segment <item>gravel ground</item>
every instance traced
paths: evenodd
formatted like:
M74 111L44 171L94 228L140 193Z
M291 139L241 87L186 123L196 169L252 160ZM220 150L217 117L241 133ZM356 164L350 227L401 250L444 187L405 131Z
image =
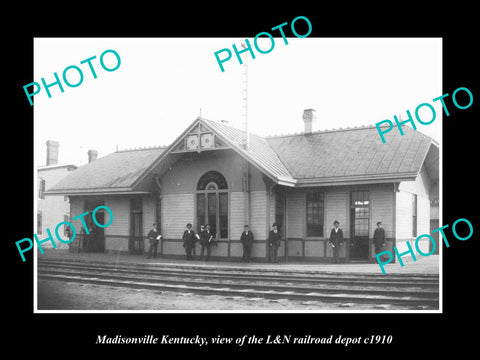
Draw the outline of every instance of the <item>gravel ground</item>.
M142 310L146 311L159 310L179 310L194 311L198 310L209 311L215 310L266 311L276 310L281 311L294 310L298 311L313 310L321 311L326 310L352 311L363 310L424 310L419 307L406 307L387 305L377 305L346 303L328 303L316 301L296 301L284 299L274 299L252 298L237 296L202 295L190 293L181 293L166 291L157 291L106 286L63 282L51 280L38 280L38 310Z

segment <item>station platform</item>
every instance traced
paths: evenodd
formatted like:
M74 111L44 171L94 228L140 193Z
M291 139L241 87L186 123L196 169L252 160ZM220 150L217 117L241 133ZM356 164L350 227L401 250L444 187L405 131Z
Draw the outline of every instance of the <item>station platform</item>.
M46 259L77 261L88 261L110 263L156 265L181 266L198 267L204 269L220 269L240 270L245 269L258 271L303 272L316 273L314 272L352 273L382 275L382 271L378 263L351 262L334 264L332 263L299 262L297 261L285 262L279 259L278 263L274 264L254 261L247 263L228 261L220 261L212 260L207 262L199 260L197 255L196 260L189 260L177 258L170 258L158 257L154 259L148 259L141 255L132 255L121 253L75 253L71 252L67 249L45 249L43 255L37 250L36 256L38 260ZM404 266L401 266L398 261L396 263L384 265L386 274L404 275L438 275L441 268L441 257L438 255L431 255L427 257L418 257L416 261L404 261Z

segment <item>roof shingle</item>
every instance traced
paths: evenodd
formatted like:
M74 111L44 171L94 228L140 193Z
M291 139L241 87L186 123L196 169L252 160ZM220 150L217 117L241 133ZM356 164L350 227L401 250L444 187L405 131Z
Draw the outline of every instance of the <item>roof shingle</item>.
M359 179L389 179L400 178L406 174L410 177L418 174L432 142L431 138L408 127L403 128L404 133L402 137L398 131L393 131L387 143L381 143L376 127L372 126L357 128L315 132L310 134L299 134L283 136L275 136L264 138L253 134L249 134L249 149L242 148L243 131L226 124L199 118L190 127L194 127L199 122L214 132L236 151L279 182L292 185L296 183L326 183ZM176 141L168 148L163 147L118 151L80 167L60 181L49 191L63 193L73 190L80 192L85 191L132 191L138 181L158 162L163 162Z
M381 143L376 127L363 127L352 129L344 129L306 134L272 137L267 137L266 140L294 179L304 179L311 178L357 176L397 174L415 172L419 171L425 156L432 141L428 136L409 128L404 128L405 135L390 136L388 143Z
M82 190L119 189L126 188L130 188L138 178L145 170L165 149L158 147L142 149L118 151L101 158L82 166L58 182L50 191L71 190L69 189Z

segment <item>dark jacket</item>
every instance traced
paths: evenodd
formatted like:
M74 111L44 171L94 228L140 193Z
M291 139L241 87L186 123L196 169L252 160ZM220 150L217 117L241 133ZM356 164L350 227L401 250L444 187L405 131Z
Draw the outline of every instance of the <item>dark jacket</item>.
M214 235L212 231L208 232L209 231L205 230L200 233L200 241L201 245L205 246L212 243L213 240L215 236Z
M385 230L382 228L376 228L374 231L373 240L374 244L378 246L380 246L384 244L385 242Z
M192 247L195 245L196 239L195 233L193 230L189 230L191 231L185 230L182 238L184 242L184 247Z
M148 234L147 237L149 238L150 242L152 242L156 240L157 241L158 241L157 238L159 235L158 231L153 229L151 229Z
M241 241L243 245L250 245L253 243L254 239L253 233L249 230L247 235L245 231L241 233L240 241Z
M275 234L274 230L271 230L269 234L269 237L267 241L268 245L280 246L281 235L279 229Z
M343 242L343 232L339 227L337 232L335 232L335 228L331 229L330 240L329 240L332 244L336 245Z

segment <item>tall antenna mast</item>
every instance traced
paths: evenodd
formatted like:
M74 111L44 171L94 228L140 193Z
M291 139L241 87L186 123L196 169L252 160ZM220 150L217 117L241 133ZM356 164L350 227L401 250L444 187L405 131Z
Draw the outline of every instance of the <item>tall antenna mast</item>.
M243 64L242 69L242 118L243 124L242 147L246 150L248 150L249 146L248 119L248 57ZM247 160L243 158L242 165L242 187L244 194L244 220L245 224L249 224L251 215L250 210L250 183L249 164ZM244 49L247 46L243 43L241 45Z
M249 149L249 143L248 122L248 56L242 66L242 128L243 132L242 145L245 149ZM241 43L242 48L246 48L245 43Z

